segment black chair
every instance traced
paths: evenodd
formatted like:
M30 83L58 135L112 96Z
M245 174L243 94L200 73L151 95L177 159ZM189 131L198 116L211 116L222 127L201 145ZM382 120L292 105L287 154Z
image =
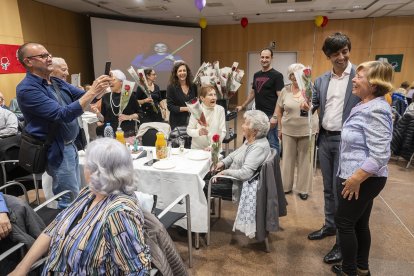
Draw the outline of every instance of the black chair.
M18 158L19 154L21 136L19 134L13 136L2 139L0 139L0 181L0 185L5 185L9 181L14 180L23 184L26 186L26 189L30 190L34 188L36 191L36 203L40 205L39 194L39 188L41 181L41 174L31 174L21 167L20 168ZM11 194L16 195L20 195L22 194L9 192Z

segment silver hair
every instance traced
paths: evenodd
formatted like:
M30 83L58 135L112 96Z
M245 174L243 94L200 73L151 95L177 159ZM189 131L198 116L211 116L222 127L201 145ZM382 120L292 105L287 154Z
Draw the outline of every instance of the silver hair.
M131 155L127 148L121 143L114 139L108 138L102 138L93 141L86 147L86 168L90 174L90 181L89 185L90 189L100 194L106 195L123 193L126 194L131 194L137 189L136 180L137 182L137 177L133 167L133 163Z
M250 124L249 128L256 131L256 137L257 139L261 138L266 137L270 128L270 125L268 116L263 112L259 110L249 110L244 113L244 119L249 121L251 123Z
M121 81L121 82L127 79L126 78L126 77L124 73L120 70L118 69L114 69L116 70L111 70L112 76Z
M67 65L65 60L63 58L59 57L52 57L52 64L53 66L58 65L63 65L63 64Z
M288 76L289 77L296 72L300 70L306 69L305 68L305 66L303 64L299 63L294 63L290 65L289 65L287 70Z

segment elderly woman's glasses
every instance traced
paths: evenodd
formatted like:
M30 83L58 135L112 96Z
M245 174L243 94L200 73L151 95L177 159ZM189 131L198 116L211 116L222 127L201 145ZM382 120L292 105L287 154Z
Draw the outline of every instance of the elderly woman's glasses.
M25 57L29 59L34 58L39 58L43 59L52 58L52 55L49 53L46 53L42 54L36 55Z

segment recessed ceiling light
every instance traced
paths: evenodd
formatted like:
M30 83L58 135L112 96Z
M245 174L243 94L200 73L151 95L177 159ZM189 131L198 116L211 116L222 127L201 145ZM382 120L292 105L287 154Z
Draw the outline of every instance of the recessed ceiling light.
M234 15L234 12L229 12L229 15Z
M287 9L287 12L295 12L295 9Z
M180 15L176 15L176 18L180 18L181 16Z
M355 5L354 4L353 9L359 9L363 7L360 5Z

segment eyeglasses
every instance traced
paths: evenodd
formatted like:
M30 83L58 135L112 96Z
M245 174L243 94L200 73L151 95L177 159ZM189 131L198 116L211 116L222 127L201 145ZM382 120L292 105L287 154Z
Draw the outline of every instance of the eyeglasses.
M36 55L25 57L29 59L33 58L37 58L38 57L42 59L52 58L52 55L49 53L46 53L42 54Z

